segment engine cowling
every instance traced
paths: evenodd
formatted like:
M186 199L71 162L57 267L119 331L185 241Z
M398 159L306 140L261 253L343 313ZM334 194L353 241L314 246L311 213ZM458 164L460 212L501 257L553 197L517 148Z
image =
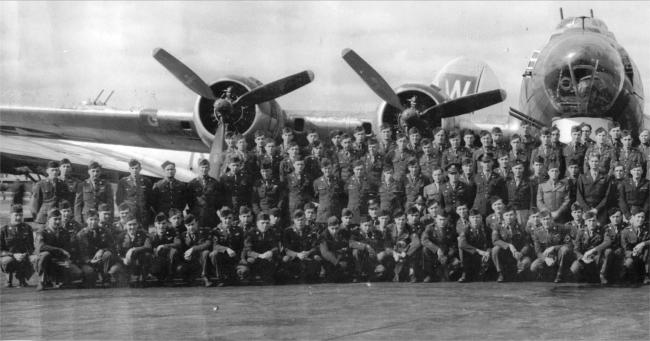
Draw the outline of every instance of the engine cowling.
M441 90L428 85L420 84L405 84L398 87L395 91L404 107L409 108L410 106L409 99L416 95L416 100L415 109L420 112L430 107L447 100L447 97ZM377 122L380 124L388 124L395 127L401 127L403 123L399 121L402 111L390 105L383 100L379 105L377 111ZM427 136L431 135L430 127L437 126L441 126L441 121L433 122L429 120L424 120L427 124L427 128L418 127L423 135Z
M214 114L215 103L222 108L221 112L228 112L222 118L228 127L228 131L233 131L248 137L259 129L276 135L283 126L286 120L286 115L277 102L272 100L249 107L244 107L239 105L232 107L231 103L244 94L262 85L256 78L230 75L217 80L209 85L213 93L222 98L215 101L199 96L195 102L193 119L198 135L207 146L211 146L219 123Z

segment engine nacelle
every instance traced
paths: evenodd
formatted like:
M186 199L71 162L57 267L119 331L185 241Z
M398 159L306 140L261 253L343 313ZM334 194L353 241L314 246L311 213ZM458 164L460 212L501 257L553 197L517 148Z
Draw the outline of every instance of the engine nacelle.
M280 106L274 99L251 107L235 106L228 109L229 114L221 118L228 126L228 131L234 131L248 137L258 129L270 132L275 136L279 133L286 120L286 116ZM263 84L259 81L251 77L233 76L226 76L211 83L210 88L217 97L221 97L220 101L226 106L244 94ZM195 102L193 119L197 132L202 141L209 147L215 137L215 133L219 124L214 115L214 105L215 101L199 96Z
M410 105L409 99L416 95L416 102L415 109L420 112L428 108L444 101L448 99L444 93L438 89L428 85L420 84L405 84L398 87L395 91L404 107L409 109ZM400 116L402 112L397 108L395 108L382 100L377 110L377 121L379 125L386 124L396 127L401 127ZM427 130L420 128L421 133L426 136L430 135L428 128L432 126L440 126L441 122L435 122L427 121L428 125Z

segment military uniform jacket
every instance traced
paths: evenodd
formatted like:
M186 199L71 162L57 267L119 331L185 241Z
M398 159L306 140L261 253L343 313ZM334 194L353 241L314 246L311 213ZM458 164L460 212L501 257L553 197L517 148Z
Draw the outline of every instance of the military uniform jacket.
M444 227L440 227L435 224L430 224L425 229L420 238L423 247L434 253L438 253L438 249L442 249L443 252L448 255L453 254L457 254L458 244L458 235L455 227L448 225Z
M476 253L476 249L479 249L485 251L489 248L488 240L484 230L481 226L472 227L468 221L459 220L456 225L456 231L458 234L458 247L462 250L473 254Z
M38 254L42 252L48 252L55 258L63 258L64 256L62 250L68 251L71 255L74 254L73 249L74 234L71 233L62 227L51 230L42 226L36 234L35 241L35 254Z
M262 169L263 164L267 163L271 164L272 172L272 178L276 179L280 179L280 175L279 171L282 158L275 153L271 155L265 154L257 157L257 165L258 169Z
M318 250L319 235L318 232L307 227L304 227L300 234L293 226L284 229L282 236L282 243L283 253L290 256L294 256L297 253L308 251L308 257L317 254Z
M199 228L197 232L191 233L188 231L183 232L175 237L173 247L179 251L184 252L188 250L189 248L193 248L195 252L199 252L212 249L213 242L211 230L206 228Z
M476 185L476 193L473 208L478 209L484 216L488 211L488 205L491 197L497 196L501 198L506 198L507 192L504 179L492 171L486 176L482 171L475 176L474 181Z
M522 228L517 224L510 226L503 223L496 229L492 230L492 241L493 245L498 246L505 247L505 243L513 244L518 251L520 251L526 246L530 246L530 238L529 234L525 232L523 228Z
M253 188L251 201L255 214L259 214L261 212L267 212L274 208L283 209L286 196L286 192L283 184L278 181L269 179L270 180L258 179Z
M226 227L222 223L212 230L213 240L213 250L219 252L225 252L228 247L237 253L237 255L240 255L244 248L244 244L245 232L241 226L237 225L230 226Z
M586 252L592 248L596 248L600 251L605 248L604 242L603 231L597 227L592 233L585 227L578 230L576 236L574 240L574 251L578 253L580 257Z
M591 176L590 172L587 172L579 176L577 184L577 191L576 198L578 203L584 207L589 208L596 208L599 212L605 208L610 195L611 185L610 176L599 173L595 179Z
M537 199L537 208L541 211L546 210L550 212L557 211L564 213L569 208L570 202L570 191L567 185L561 181L556 181L554 185L550 180L543 183L538 186Z
M378 194L380 201L380 209L385 210L392 212L397 208L403 206L404 194L404 187L402 182L395 179L391 179L388 184L383 179L378 190Z
M312 194L313 189L311 180L304 174L299 177L294 172L288 176L286 183L289 197L289 207L291 211L298 208L302 209L304 204L312 200L313 195Z
M161 213L159 212L167 213L172 207L182 211L186 207L188 194L186 184L174 178L170 179L163 179L157 182L153 185L152 198L153 206L156 212Z
M562 153L566 161L573 159L577 159L580 172L582 172L584 167L584 161L587 149L587 146L583 144L578 141L572 141L566 145L563 149Z
M565 236L568 236L568 232L558 225L553 225L547 229L541 226L536 228L532 231L532 238L535 252L540 259L543 253L548 247L561 245L571 241L569 236L569 238L565 240Z
M449 165L453 163L461 164L464 158L472 158L472 152L465 147L460 146L455 150L451 149L451 148L443 151L441 159L441 167L444 169ZM430 172L428 174L432 173Z
M626 251L631 252L636 245L640 242L650 240L650 234L647 229L643 229L642 227L633 227L630 225L621 231L620 235L620 239L621 247Z
M279 164L279 171L280 181L287 181L288 176L294 172L293 162L295 161L288 156L287 156L281 160ZM305 167L305 173L307 173L307 167ZM310 164L310 168L315 166L311 165ZM305 162L305 166L307 166L307 162ZM319 171L320 173L320 168Z
M377 253L384 251L387 247L387 232L371 227L365 232L359 227L351 230L351 241L350 243L352 248L359 248L367 245L371 248Z
M454 185L450 182L443 184L441 196L442 200L441 204L446 212L451 213L455 213L456 207L463 203L470 205L472 199L470 190L466 184L458 180Z
M638 150L643 154L646 166L645 168L646 172L646 179L650 180L650 145L647 145L641 144L638 146Z
M442 202L442 196L444 183L437 183L433 182L423 187L422 192L423 197L428 201L434 199L440 203Z
M624 174L629 177L631 167L635 164L639 164L644 165L645 158L642 153L638 149L634 148L625 149L620 147L615 155L617 158L617 162L612 162L611 169L612 172L616 165L624 165Z
M88 227L83 228L77 235L79 246L80 258L82 262L86 262L90 260L94 257L98 250L114 251L115 245L114 237L110 230L101 226L92 229Z
M598 154L600 155L599 164L599 171L604 172L609 172L610 170L612 161L617 160L616 152L614 148L607 144L599 145L595 144L590 146L589 146L585 154L583 169L583 173L589 173L589 165L588 161L589 157L592 153Z
M489 229L491 231L497 230L503 223L503 219L500 213L492 213L485 218L485 223L486 225Z
M414 204L418 196L422 194L424 187L428 184L428 180L421 174L418 174L418 176L412 176L411 174L407 174L404 180L404 187L406 200L405 209L407 209Z
M548 170L548 166L552 163L559 165L560 174L564 174L565 166L564 159L562 153L562 149L556 148L552 146L545 147L541 146L532 151L530 159L533 163L538 156L544 157L544 172ZM530 171L532 172L532 163Z
M369 197L372 191L368 179L364 177L359 178L354 175L350 177L345 185L345 190L348 196L348 203L347 207L357 212L357 219L359 214L361 207L366 208Z
M84 227L80 223L73 219L70 220L66 222L62 222L64 228L74 235L76 236L76 234Z
M339 229L334 236L326 229L321 234L319 240L319 250L322 257L329 262L335 265L341 257L342 260L348 260L351 256L351 251L349 247L350 235L350 231L346 229Z
M168 227L164 230L162 235L160 235L156 232L149 234L149 239L152 249L156 249L159 245L166 245L171 246L174 244L174 240L177 234L175 229L171 227Z
M473 151L472 158L474 166L474 170L478 170L479 168L477 164L478 161L481 156L487 153L492 153L496 158L497 153L496 149L492 146L488 146L485 148L481 147Z
M236 173L230 172L221 177L221 182L224 187L229 189L233 206L236 206L235 203L244 204L248 203L251 198L252 184L251 178L244 173L240 172Z
M319 205L317 211L317 216L316 221L320 223L326 223L328 218L333 215L338 215L340 212L340 204L341 186L339 180L333 177L326 178L324 175L314 181L313 185L314 191L314 195L318 200Z
M512 167L516 162L520 161L523 163L524 167L524 176L528 176L526 175L529 174L530 170L530 163L529 154L527 154L524 150L520 149L516 150L510 150L508 154L509 158L509 163Z
M529 180L523 178L518 182L513 178L511 178L506 181L507 193L507 202L516 210L528 210L532 207L535 207L535 202L536 194L537 193L533 194L531 184Z
M371 187L373 192L376 192L380 184L384 161L384 156L380 154L372 155L368 153L361 159L365 165L366 175L368 179L369 184Z
M279 248L279 242L276 238L276 234L271 231L266 231L263 233L257 229L255 229L246 233L246 236L244 240L244 249L242 253L242 258L245 262L248 257L254 256L256 254L261 254L270 251L275 255L277 255Z
M83 222L86 214L90 209L97 209L100 204L107 204L112 212L114 207L113 192L110 183L103 179L98 180L94 183L89 179L87 179L78 186L78 191L77 191L74 205L75 209L75 217L79 222Z
M151 199L152 182L148 178L141 176L136 177L128 176L120 179L118 183L115 196L117 205L119 205L126 202L128 204L132 207L145 211L150 210L147 206Z
M424 154L419 158L418 162L420 166L421 172L425 177L430 178L434 169L437 167L442 167L442 160L440 156L434 153Z
M132 248L146 248L151 249L152 245L146 232L141 229L139 229L134 232L133 236L129 235L126 231L122 233L116 243L118 254L121 257L125 257L127 252Z
M62 178L64 177L59 177L59 179L68 189L67 195L64 199L68 201L71 205L73 205L75 200L75 196L77 192L78 187L81 182L80 180L69 176L69 177Z
M394 173L393 176L395 179L402 180L406 173L408 165L408 161L415 157L414 153L408 149L401 150L397 149L393 149L390 153L386 155L385 160L389 161L393 168Z
M47 221L47 213L50 209L58 207L59 203L63 200L68 200L71 195L67 186L67 185L58 178L52 180L48 179L39 180L32 190L32 212L36 214L36 219L34 220L38 223L43 224ZM74 200L70 203L73 204Z
M640 179L636 185L633 180L630 178L624 180L619 187L618 204L624 214L628 219L631 215L630 211L632 207L637 207L646 212L646 220L648 219L648 215L650 211L650 182L646 179Z
M394 251L399 253L404 252L409 256L411 256L421 248L420 236L418 234L408 228L406 225L403 230L399 231L396 225L392 224L387 227L386 232L386 248L391 249Z
M3 226L0 230L0 256L16 253L24 253L31 254L34 250L34 241L32 229L28 224L21 223L14 226L8 225Z
M609 241L609 242L606 248L611 248L613 251L622 247L621 242L621 233L626 227L623 222L621 225L615 225L609 224L605 226L604 231L604 237L606 242Z
M352 174L352 165L356 160L361 158L362 155L357 154L354 150L344 151L346 150L342 150L337 153L338 162L340 169L340 177L341 181L346 182Z
M193 215L197 218L199 226L204 227L215 227L218 223L218 219L216 211L225 205L229 204L224 198L224 194L229 192L214 178L209 176L205 177L200 176L191 180L187 185L189 197L188 204L189 208Z

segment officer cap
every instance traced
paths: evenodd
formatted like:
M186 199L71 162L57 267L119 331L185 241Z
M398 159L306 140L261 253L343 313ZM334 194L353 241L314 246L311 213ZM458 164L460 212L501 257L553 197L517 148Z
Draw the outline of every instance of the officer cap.
M168 161L166 161L161 164L161 168L164 169L168 166L171 165L173 165L175 168L175 163L172 162L167 160Z
M130 210L130 209L129 205L125 203L121 203L118 207L118 211L123 211Z
M108 204L100 204L98 207L98 211L100 212L104 212L111 211L111 209Z
M339 220L336 216L332 216L328 218L327 222L328 226L335 226L339 224L340 223Z
M568 163L567 161L567 166L579 166L579 160L576 158L569 158Z
M497 133L502 133L502 131L500 127L493 127L491 131L492 134Z
M353 216L353 211L347 208L343 208L341 214L342 217L349 217Z
M137 219L134 215L130 214L129 214L126 219L126 223L131 223L129 222L136 221L134 222L139 223Z
M523 161L518 159L516 159L513 164L512 167L518 166L522 166L525 167L525 165Z
M90 169L96 169L101 168L101 166L98 162L94 161L90 162L90 163L88 167Z
M372 199L368 201L368 209L375 208L375 209L379 207L379 205L377 201L373 199Z
M305 211L308 210L315 210L316 208L314 204L310 202L309 202L305 204L303 208Z
M366 223L371 221L370 217L366 215L362 215L360 218L360 222L361 224Z
M239 210L239 215L247 214L251 213L251 210L246 206L241 206Z
M49 161L47 164L47 168L58 168L60 166L58 162L54 161Z
M16 204L15 204L11 206L11 213L23 213L23 209L22 205Z
M265 213L262 213L257 216L257 221L263 221L267 220L266 221L270 220L269 214Z
M416 204L424 205L425 204L425 200L420 194L415 201L415 205Z
M167 218L165 214L161 212L160 214L159 212L157 216L156 214L155 220L154 218L155 223L161 223L166 221L167 219Z
M300 209L296 209L294 212L293 217L294 219L298 219L304 217L304 211Z
M198 162L199 167L200 166L209 166L209 160L205 158L204 158L202 159Z
M140 161L139 161L135 159L131 159L128 164L130 168L131 167L135 167L141 165Z
M277 208L274 208L270 209L268 213L270 216L279 217L281 213L279 209Z
M332 163L331 162L329 159L326 158L321 160L321 168L330 167Z
M72 207L69 201L65 200L62 200L59 204L59 208L60 210L67 209L72 209Z
M226 217L230 215L234 214L232 210L232 209L227 206L223 206L220 211L220 215L223 217Z
M493 161L493 154L488 152L481 155L479 159L481 162L485 162L485 163Z
M447 174L458 174L460 166L458 164L454 163L450 164L446 167Z
M182 215L182 212L179 210L175 208L171 208L168 213L169 218L179 215Z
M192 214L188 214L184 219L184 224L190 224L196 220L195 216Z
M542 127L540 131L540 135L550 135L551 133L551 129L547 127Z
M48 211L47 216L48 219L54 217L60 217L61 215L60 211L58 209L54 208Z
M97 217L98 215L98 214L97 210L93 209L89 209L86 214L86 218L93 217Z
M60 161L60 165L67 164L71 164L71 161L69 159L65 158L64 158Z

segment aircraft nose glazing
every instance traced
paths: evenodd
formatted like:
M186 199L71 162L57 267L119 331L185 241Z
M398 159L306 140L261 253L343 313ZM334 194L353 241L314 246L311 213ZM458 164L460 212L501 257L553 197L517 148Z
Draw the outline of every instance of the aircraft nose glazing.
M575 117L580 116L601 117L611 108L623 87L624 75L624 68L617 50L606 40L596 35L584 36L580 32L580 36L576 35L564 38L551 47L542 65L542 72L545 92L552 104L562 117Z

